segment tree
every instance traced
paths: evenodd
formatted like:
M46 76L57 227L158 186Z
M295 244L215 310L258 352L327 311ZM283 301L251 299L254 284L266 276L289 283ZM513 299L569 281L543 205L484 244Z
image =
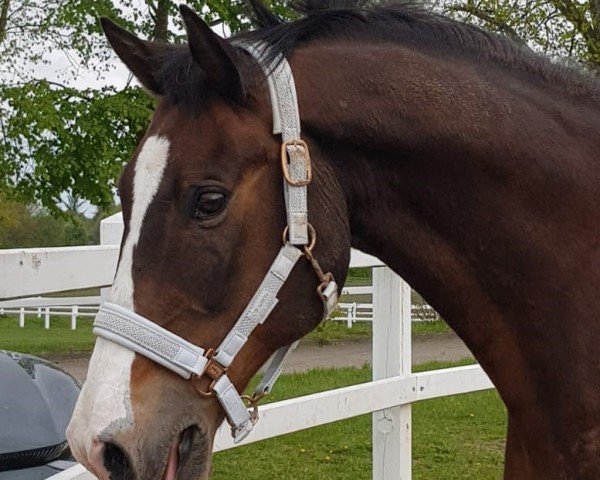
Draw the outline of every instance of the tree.
M98 206L112 205L116 179L123 165L129 158L137 140L143 134L154 103L141 89L129 87L120 91L110 88L99 90L80 90L64 87L57 88L45 80L35 80L16 87L2 87L0 91L5 101L0 107L4 140L0 147L0 172L4 173L0 186L13 191L19 198L28 203L37 201L56 214L60 206L69 209L65 202L65 197L85 199Z
M440 0L439 6L445 11L459 18L504 34L527 44L534 49L556 58L565 59L574 63L579 62L594 70L600 69L600 0Z
M59 218L51 216L46 209L33 205L27 205L10 199L5 195L0 195L0 248L32 247L74 245L97 243L98 219L87 219L79 214L70 213Z
M129 85L122 89L112 87L78 90L71 85L82 70L94 70L101 79L118 63L101 31L98 20L99 16L107 16L142 36L163 42L182 42L184 37L177 8L179 1L163 0L0 0L0 76L3 80L0 90L0 188L7 189L24 202L38 202L57 215L66 207L65 198L85 200L103 208L112 204L117 177L146 127L154 105L153 100L139 88ZM187 2L213 26L222 25L224 31L237 32L250 26L249 7L243 0L192 0ZM61 83L35 77L35 66L49 62L58 51L71 61L73 67L62 73ZM279 0L273 2L276 9L283 11L285 1Z

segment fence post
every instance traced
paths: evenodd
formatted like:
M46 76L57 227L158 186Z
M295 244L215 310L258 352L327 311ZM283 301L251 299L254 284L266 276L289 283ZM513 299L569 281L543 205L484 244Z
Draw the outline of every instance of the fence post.
M50 307L46 307L45 309L44 322L44 327L45 329L49 329L50 327Z
M42 309L43 308L39 307L37 309L37 318L41 318Z
M19 326L20 328L24 328L25 326L25 311L24 307L21 307L19 310Z
M72 306L71 317L71 330L76 330L77 326L77 322L78 306L76 305L74 306Z
M387 267L375 267L373 271L373 380L397 376L406 377L411 375L411 290L409 285ZM373 480L410 480L412 475L412 420L411 405L406 405L373 413L372 418L373 462Z

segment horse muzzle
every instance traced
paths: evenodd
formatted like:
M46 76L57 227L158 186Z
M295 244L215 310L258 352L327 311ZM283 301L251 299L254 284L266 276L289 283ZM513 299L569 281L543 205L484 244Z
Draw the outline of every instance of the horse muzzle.
M127 438L119 438L106 433L93 438L89 450L73 448L76 459L101 480L203 480L207 478L210 470L210 443L209 437L199 425L191 425L183 429L168 442L162 442L152 445L142 445Z
M223 414L216 400L199 398L191 384L157 365L110 341L100 338L94 348L87 379L82 390L67 430L67 438L76 459L101 480L201 480L207 478L210 468L212 441L217 428L223 419Z

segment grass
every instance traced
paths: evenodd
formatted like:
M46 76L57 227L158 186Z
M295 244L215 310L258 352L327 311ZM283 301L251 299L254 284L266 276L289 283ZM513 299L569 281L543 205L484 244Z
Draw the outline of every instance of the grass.
M11 350L39 355L56 354L78 354L90 352L94 344L94 337L92 333L92 317L78 318L77 331L70 330L70 316L51 316L51 329L45 330L43 319L32 315L26 315L25 329L18 328L18 317L14 315L1 315L0 320L0 349ZM371 338L372 332L372 327L370 323L362 322L355 323L349 330L344 322L333 322L329 321L322 324L305 338L302 342L314 342L320 345L330 345L338 342L363 341ZM441 321L435 322L414 322L412 326L413 335L425 335L449 332L447 325Z
M305 337L305 341L312 341L316 342L320 345L329 345L337 342L352 341L360 341L371 338L372 332L372 324L367 322L358 322L353 324L352 328L347 328L346 322L339 322L329 321L321 324L315 330ZM412 332L413 336L440 334L449 332L450 330L446 323L442 321L412 322Z
M432 400L415 404L413 408L413 479L418 480L489 480L501 478L506 421L504 408L495 390ZM241 471L245 480L285 479L289 480L334 479L354 480L371 478L371 415L366 415L215 454L213 479L239 478ZM368 381L371 374L370 369L366 367L361 369L314 370L306 373L282 376L270 400L274 401ZM427 364L415 369L419 371L458 365L437 362Z
M447 324L444 321L438 320L434 321L412 322L412 334L417 336L422 335L443 334L451 331Z
M364 322L355 323L349 330L345 322L326 321L320 324L317 328L307 335L303 341L311 341L316 342L321 345L327 345L342 341L349 341L362 340L371 338L372 332L372 327L370 323Z
M18 317L13 315L1 315L0 320L0 349L10 350L38 355L55 354L71 354L91 351L94 344L94 337L92 333L92 317L79 318L76 331L70 330L70 316L51 316L51 326L49 330L44 329L44 320L33 315L26 315L25 328L18 328Z
M347 277L344 285L345 287L362 286L367 286L372 285L372 283L371 278L367 277Z

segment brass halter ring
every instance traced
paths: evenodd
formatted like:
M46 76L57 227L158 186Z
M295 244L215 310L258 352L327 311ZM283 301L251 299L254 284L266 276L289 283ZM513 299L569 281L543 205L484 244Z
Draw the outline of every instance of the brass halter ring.
M318 261L312 253L316 243L317 234L312 224L308 223L309 239L309 244L302 247L304 255L311 265L317 276L320 282L316 289L318 295L321 300L325 301L323 294L324 290L328 286L330 282L335 281L333 274L329 272L325 273L322 269ZM286 226L283 232L282 240L284 244L288 241L289 226Z
M317 239L317 235L315 230L311 223L307 224L309 236L309 244L303 247L304 251L312 252L316 244ZM286 225L283 231L282 237L282 241L284 245L288 242L289 238L289 226Z

